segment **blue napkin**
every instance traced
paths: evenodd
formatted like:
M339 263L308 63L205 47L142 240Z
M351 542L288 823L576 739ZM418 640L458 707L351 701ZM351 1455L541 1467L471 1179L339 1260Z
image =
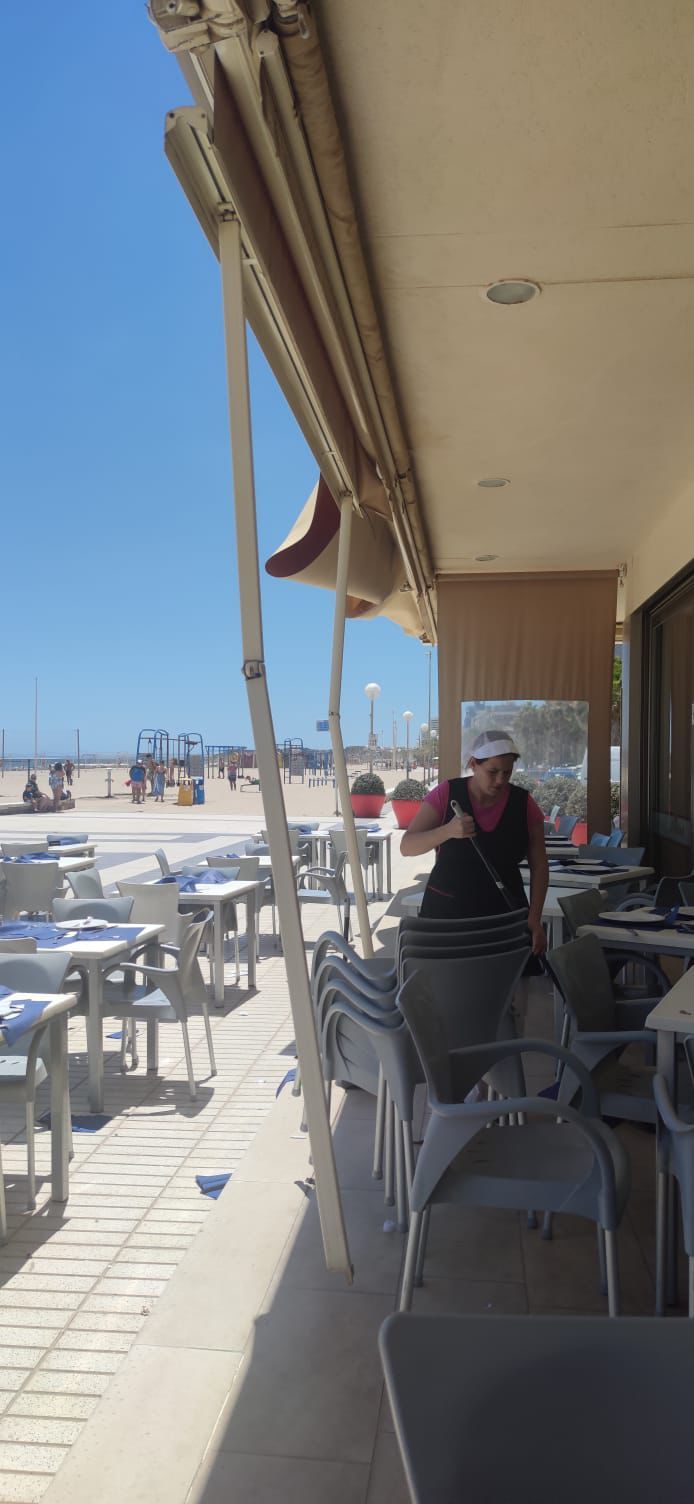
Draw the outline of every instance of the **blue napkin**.
M71 933L63 930L62 935L63 941L68 944L74 944L76 940L83 941L130 941L139 936L143 927L134 925L118 925L109 923L103 928L91 930L89 929L81 930Z
M4 857L3 860L15 863L32 863L38 861L50 861L55 863L58 859L55 853L38 851L34 853L26 853L16 856Z
M73 1114L71 1116L71 1124L73 1132L93 1133L97 1132L113 1120L110 1115L103 1113ZM51 1114L48 1110L38 1120L41 1126L51 1127Z
M226 884L231 880L228 872L225 873L217 869L209 868L203 874L195 873L175 874L160 881L165 882L176 881L180 892L184 894L197 892L200 886L217 885Z
M0 1020L0 1026L6 1047L11 1048L15 1043L43 1014L45 1004L31 1000L16 1005L16 1010L5 1018ZM0 998L9 996L13 989L1 985L0 990Z
M209 1175L198 1174L194 1177L202 1193L209 1196L214 1199L218 1199L221 1192L231 1177L231 1173L221 1173L223 1174Z
M376 824L367 827L367 833L376 833L380 832L380 825Z
M42 948L51 948L65 942L65 932L61 931L52 923L41 921L28 921L16 920L3 922L0 926L0 938L4 939L27 938L34 938Z

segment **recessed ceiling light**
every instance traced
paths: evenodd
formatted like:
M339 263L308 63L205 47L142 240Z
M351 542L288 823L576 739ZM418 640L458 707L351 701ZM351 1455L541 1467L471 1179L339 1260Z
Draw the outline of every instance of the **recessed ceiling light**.
M483 554L478 556L474 556L474 562L491 562L496 560L498 556L494 554Z
M511 483L508 478L495 476L480 478L477 483L479 487L492 489L503 487Z
M493 283L484 289L483 296L493 303L505 306L518 305L528 302L541 293L541 287L535 282L524 279L504 279Z

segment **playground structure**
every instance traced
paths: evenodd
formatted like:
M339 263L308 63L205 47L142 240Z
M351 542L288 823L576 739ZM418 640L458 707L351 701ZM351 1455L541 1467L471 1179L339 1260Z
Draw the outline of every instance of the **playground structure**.
M208 780L218 776L219 765L223 763L227 770L230 763L235 762L239 772L244 768L254 765L253 753L244 745L230 745L206 744L205 750L206 769Z
M144 728L139 732L137 742L136 761L144 761L150 757L157 763L164 763L167 770L167 785L179 787L179 803L204 803L205 753L202 735L196 732L184 732L173 736L164 729Z
M144 761L151 756L156 763L163 762L168 769L170 764L171 756L170 747L171 739L167 730L146 728L139 732L137 741L136 762Z
M278 748L278 760L282 773L283 782L290 784L294 781L307 782L309 787L335 785L332 751L305 747L302 738L286 738L282 746Z

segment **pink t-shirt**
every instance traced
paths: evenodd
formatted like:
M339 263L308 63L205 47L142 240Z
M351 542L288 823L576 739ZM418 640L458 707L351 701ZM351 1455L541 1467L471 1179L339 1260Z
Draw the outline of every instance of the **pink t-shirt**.
M509 789L508 784L492 805L483 806L470 793L470 800L476 824L482 831L491 832L496 828L507 806L509 797ZM449 803L449 781L445 780L426 795L424 801L432 805L436 812L441 824L445 824ZM529 833L537 826L544 823L545 816L533 798L528 794L527 807L527 824Z

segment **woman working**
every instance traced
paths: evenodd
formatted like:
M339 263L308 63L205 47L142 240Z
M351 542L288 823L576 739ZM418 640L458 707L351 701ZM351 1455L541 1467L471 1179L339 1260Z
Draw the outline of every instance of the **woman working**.
M510 783L514 765L520 754L508 732L486 731L476 737L469 760L470 776L443 782L427 794L420 809L402 839L400 851L406 856L419 856L435 849L437 855L420 910L421 917L447 919L479 917L504 911L509 906L472 843L472 839L501 880L518 909L529 906L519 865L527 858L530 871L530 896L528 923L534 956L542 955L547 945L542 923L542 911L550 876L545 848L543 813L525 789ZM453 804L460 806L461 815L454 813Z

